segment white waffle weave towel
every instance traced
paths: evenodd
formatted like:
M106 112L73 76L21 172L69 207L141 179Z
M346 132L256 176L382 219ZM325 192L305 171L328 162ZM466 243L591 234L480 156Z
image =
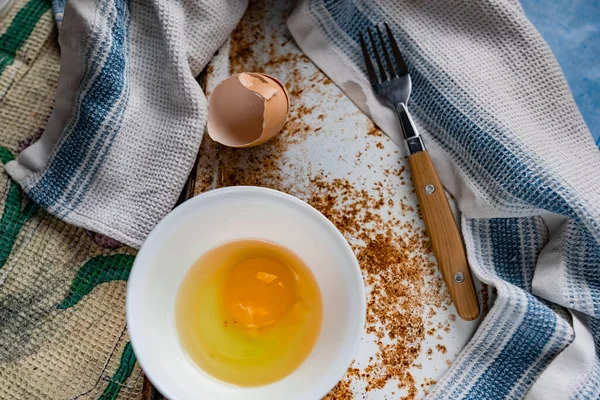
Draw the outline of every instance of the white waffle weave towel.
M5 166L8 172L26 191L29 196L47 210L68 222L106 235L138 248L150 231L174 206L194 162L207 118L206 99L195 78L235 27L246 7L246 1L230 0L202 0L181 2L166 0L79 0L67 2L62 16L63 1L54 1L54 10L60 24L61 70L55 108L41 139L21 153L16 160Z

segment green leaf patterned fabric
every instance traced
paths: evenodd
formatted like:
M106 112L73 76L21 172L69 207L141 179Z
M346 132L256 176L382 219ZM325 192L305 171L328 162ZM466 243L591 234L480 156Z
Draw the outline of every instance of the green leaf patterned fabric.
M53 109L60 65L56 26L51 10L50 0L15 0L0 20L0 139L0 399L140 399L144 378L130 344L125 322L125 301L126 283L136 252L132 249L63 222L42 210L24 194L20 187L9 179L2 166L15 158L23 148L38 140Z
M122 354L118 370L117 370L99 399L104 400L113 400L117 398L121 388L121 385L125 382L132 372L136 362L136 358L130 342L128 342L125 347Z
M50 0L30 0L21 8L12 21L5 33L0 38L0 75L6 66L13 61L18 51L23 45L35 27L40 18L51 6Z
M16 238L24 223L28 221L34 214L38 210L39 206L28 199L24 207L20 207L23 201L23 192L20 186L11 181L6 200L4 204L4 210L0 222L0 232L4 232L0 238L0 269L4 266L15 242ZM0 146L0 158L3 164L14 158L8 149Z
M127 280L134 260L134 256L126 254L117 254L108 256L98 256L91 259L80 268L72 283L69 294L58 307L60 309L65 309L73 306L79 302L82 298L93 290L98 285L102 283L118 280Z

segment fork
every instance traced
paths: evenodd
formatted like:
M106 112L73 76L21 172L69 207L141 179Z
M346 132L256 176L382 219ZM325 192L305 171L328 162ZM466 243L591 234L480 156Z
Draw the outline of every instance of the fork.
M460 317L465 320L475 320L479 314L479 305L468 265L465 249L455 220L444 191L429 155L408 111L407 104L411 93L412 83L405 62L388 23L384 23L385 28L395 63L394 67L380 28L376 25L376 31L387 70L377 48L371 28L366 31L379 71L379 77L376 72L362 32L359 37L367 72L376 97L383 103L397 112L409 153L409 164L419 204L438 264L453 302Z

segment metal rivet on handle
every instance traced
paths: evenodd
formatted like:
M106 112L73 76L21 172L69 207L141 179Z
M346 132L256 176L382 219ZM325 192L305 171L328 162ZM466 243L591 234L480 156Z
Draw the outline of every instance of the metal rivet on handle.
M462 283L464 281L464 277L463 273L459 272L457 272L454 276L454 280L458 283Z
M435 192L435 188L434 185L430 184L427 184L425 187L425 192L429 195L430 195Z

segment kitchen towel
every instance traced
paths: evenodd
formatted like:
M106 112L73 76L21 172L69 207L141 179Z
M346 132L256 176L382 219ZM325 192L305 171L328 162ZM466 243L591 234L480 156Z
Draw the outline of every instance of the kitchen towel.
M600 155L576 106L563 75L548 46L526 18L518 2L511 0L487 0L477 1L445 0L426 2L387 0L303 0L287 22L298 45L391 139L402 146L401 131L395 114L375 100L366 75L359 45L359 34L387 20L396 36L412 77L413 91L409 105L446 189L455 197L462 213L462 230L471 267L478 279L497 288L497 299L479 329L447 373L428 394L431 399L468 398L522 398L527 395L534 399L597 399L600 395L600 185L595 172L600 164Z
M88 0L68 1L54 0L53 9L60 27L61 69L55 107L41 138L6 165L6 170L23 188L31 199L51 213L70 223L105 235L134 247L139 247L150 231L174 206L195 160L207 117L206 98L195 79L236 25L246 8L247 2L236 0L204 0L179 2L155 0Z

